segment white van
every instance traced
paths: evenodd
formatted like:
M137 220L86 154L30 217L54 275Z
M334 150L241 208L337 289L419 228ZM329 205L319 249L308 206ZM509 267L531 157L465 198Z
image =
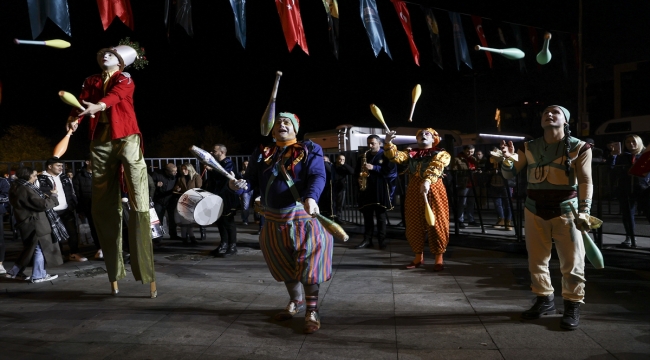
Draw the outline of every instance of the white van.
M598 127L595 133L596 136L618 135L635 134L639 134L647 132L650 132L650 114L645 116L641 116L621 118L609 120Z

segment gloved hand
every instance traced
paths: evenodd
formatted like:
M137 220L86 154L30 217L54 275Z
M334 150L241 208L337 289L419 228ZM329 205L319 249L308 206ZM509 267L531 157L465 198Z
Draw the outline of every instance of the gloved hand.
M431 184L429 180L425 180L422 184L420 189L423 194L428 194Z
M591 228L590 215L586 213L579 213L577 218L574 220L576 225L576 228L580 231L590 231Z
M320 213L318 205L316 201L312 198L306 198L304 202L304 206L305 210L309 215L318 214Z

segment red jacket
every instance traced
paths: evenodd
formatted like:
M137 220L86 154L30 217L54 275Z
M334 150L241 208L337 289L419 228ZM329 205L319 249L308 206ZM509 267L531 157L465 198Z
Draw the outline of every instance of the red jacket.
M106 89L106 95L104 95L102 75L96 74L89 77L84 81L82 91L79 97L80 102L83 100L94 103L102 102L106 104L106 109L105 113L111 125L112 135L112 139L119 139L134 134L141 135L136 118L133 105L134 82L128 74L116 71L108 81ZM89 133L91 141L95 139L95 130L102 112L97 112L94 118L90 118L90 124ZM77 116L79 110L73 110L71 116ZM81 124L82 117L78 120Z

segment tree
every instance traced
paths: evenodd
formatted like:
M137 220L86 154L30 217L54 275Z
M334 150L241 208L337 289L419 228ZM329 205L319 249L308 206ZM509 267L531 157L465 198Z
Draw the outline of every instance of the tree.
M189 148L194 145L206 150L210 151L215 144L224 144L228 149L228 153L235 154L239 149L239 143L229 134L223 131L217 126L207 125L202 131L189 126L180 127L169 130L148 143L146 143L145 152L145 157L175 158L173 157L189 157L194 156L189 152Z
M40 134L39 130L33 127L18 125L12 125L4 131L4 135L0 139L0 161L7 162L18 162L26 160L40 160L52 157L53 147L51 139Z

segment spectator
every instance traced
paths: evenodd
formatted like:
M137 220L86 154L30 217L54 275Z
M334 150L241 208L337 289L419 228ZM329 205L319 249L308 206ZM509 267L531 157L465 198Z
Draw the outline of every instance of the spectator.
M474 184L476 184L476 195L479 200L480 205L483 210L487 207L487 190L488 182L490 179L486 173L488 169L489 160L484 154L482 150L476 150L475 154L476 162L476 171L474 174Z
M176 194L181 195L190 189L201 188L202 184L202 180L200 176L189 162L187 162L181 165L181 174L178 178L174 191ZM173 211L176 218L176 223L179 223L181 228L181 236L185 245L189 245L190 241L192 245L196 245L197 242L193 232L193 223L184 219L177 211Z
M475 200L472 188L474 184L472 180L473 172L476 171L476 158L473 156L475 149L473 145L467 145L463 147L463 151L456 158L452 169L456 171L458 194L458 202L457 217L460 228L465 228L464 221L466 218L469 226L478 226L474 218L473 211L474 213Z
M9 212L8 206L9 204L9 196L10 184L6 177L7 174L3 174L6 175L0 178L0 274L5 274L6 271L2 264L3 264L5 256L4 231L4 218L5 214Z
M246 226L248 225L248 219L250 214L250 210L252 193L252 189L247 189L240 195L241 207L242 213L241 214L242 224ZM242 168L240 172L240 177L244 177L248 167L249 161L245 159L242 164Z
M334 204L332 196L332 165L327 155L323 155L326 176L325 185L322 193L318 201L319 210L322 215L327 217L332 218L334 211L333 206Z
M9 196L17 221L17 226L23 240L23 249L12 269L7 272L6 277L19 280L30 280L23 272L26 266L33 262L32 282L42 282L56 279L59 275L47 274L45 266L60 266L63 261L58 242L65 240L68 236L66 229L58 215L53 209L59 204L58 200L59 194L57 189L50 189L45 192L35 186L37 179L37 172L30 167L20 167L18 171L18 178L12 185ZM63 189L62 185L58 189Z
M73 180L74 176L74 174L72 170L66 170L66 172L65 173L67 177L71 180Z
M618 149L612 149L609 164L612 170L615 183L614 183L617 194L619 200L621 213L626 234L626 239L617 247L628 248L637 248L635 236L635 214L638 206L650 222L650 173L643 178L629 175L629 170L645 150L645 146L639 136L633 134L626 136L624 143L627 151L619 152Z
M348 180L348 176L354 174L354 169L349 165L345 163L346 159L345 155L339 154L336 158L334 169L332 173L332 188L333 192L332 196L334 201L334 215L337 221L338 220L344 205L346 193L346 188Z
M490 157L490 162L494 165L494 169L491 173L490 188L494 199L495 209L497 213L497 221L493 228L504 229L507 231L513 230L512 215L512 210L510 206L510 201L507 191L512 195L515 184L514 178L506 180L503 176L501 169L501 165L502 161L494 160ZM498 148L494 147L493 151L498 151Z
M92 238L97 251L94 257L96 259L103 259L103 254L94 222L92 212L92 165L91 154L87 154L84 166L77 176L72 179L73 188L76 195L78 204L76 209L78 217L82 221L87 221L90 229Z
M55 190L59 191L58 205L53 210L56 212L69 235L68 244L70 251L68 258L69 261L85 262L89 260L79 253L79 240L75 210L77 203L77 199L72 182L63 172L63 162L58 158L51 158L46 161L46 170L40 175L38 175L38 186L45 195L49 196L51 191ZM61 247L63 243L59 243Z
M592 163L602 163L606 161L603 150L595 147L595 143L593 139L591 138L585 138L584 141L591 146L592 152Z
M164 173L154 173L152 177L156 185L156 189L153 200L156 213L160 221L162 222L166 211L167 215L168 229L171 240L178 240L182 239L177 235L176 223L174 219L174 215L176 210L178 196L174 193L174 189L176 182L177 169L176 165L172 163L168 163L165 167Z

